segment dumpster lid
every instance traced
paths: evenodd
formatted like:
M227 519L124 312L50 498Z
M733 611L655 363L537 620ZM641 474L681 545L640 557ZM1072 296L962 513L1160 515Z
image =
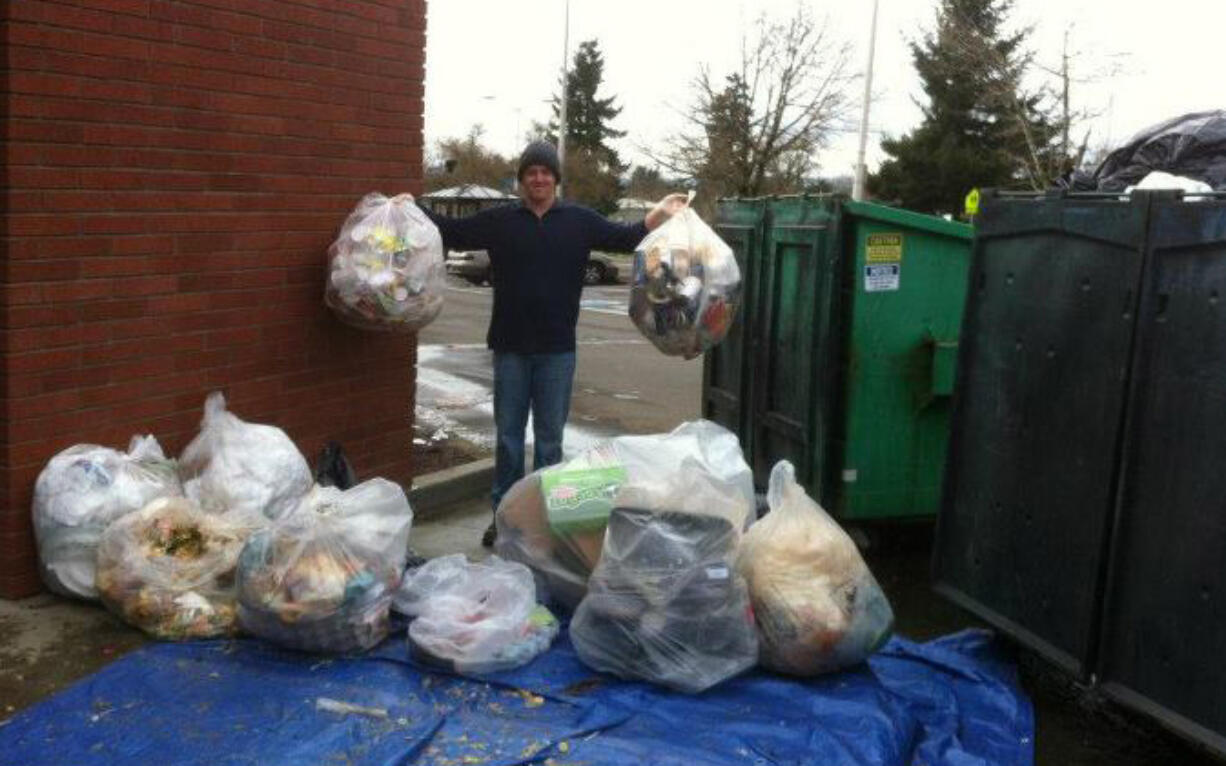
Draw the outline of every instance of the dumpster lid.
M883 205L877 203L847 200L844 204L845 209L854 215L947 236L971 239L974 233L974 226L933 216Z

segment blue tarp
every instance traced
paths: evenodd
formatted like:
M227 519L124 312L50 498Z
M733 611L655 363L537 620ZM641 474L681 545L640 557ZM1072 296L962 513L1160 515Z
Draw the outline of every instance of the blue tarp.
M693 696L596 674L580 663L564 633L552 649L527 667L478 682L433 672L409 660L404 639L386 641L378 650L358 658L327 658L284 651L253 640L152 645L127 655L61 693L21 712L0 728L0 765L116 764L286 765L323 764L478 766L537 763L565 766L681 766L765 764L1031 765L1034 714L1009 665L997 656L990 633L967 631L920 645L897 637L860 669L806 682L755 672ZM339 712L321 698L364 708Z

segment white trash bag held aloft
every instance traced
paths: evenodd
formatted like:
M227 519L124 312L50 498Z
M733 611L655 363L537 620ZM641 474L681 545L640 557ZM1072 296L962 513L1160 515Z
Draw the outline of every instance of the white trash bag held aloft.
M442 237L436 226L420 209L408 193L389 198L379 193L370 193L360 201L343 225L339 236L329 250L329 274L325 291L325 302L343 322L362 329L392 332L416 332L431 322L440 312L444 303L445 273Z
M740 300L741 276L733 251L698 215L688 204L646 236L636 249L628 314L642 334L665 354L692 359L723 340L734 318Z

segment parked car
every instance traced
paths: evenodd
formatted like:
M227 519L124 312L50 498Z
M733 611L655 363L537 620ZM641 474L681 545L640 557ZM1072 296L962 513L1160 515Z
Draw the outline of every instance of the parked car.
M488 253L484 250L449 251L445 260L446 273L460 277L475 285L480 285L491 282L492 275ZM584 274L584 284L591 285L617 282L618 268L608 257L600 253L592 253Z

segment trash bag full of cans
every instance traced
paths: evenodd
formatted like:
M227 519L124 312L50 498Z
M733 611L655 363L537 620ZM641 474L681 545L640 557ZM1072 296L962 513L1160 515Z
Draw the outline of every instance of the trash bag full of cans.
M642 334L665 354L690 359L698 356L724 339L734 318L740 299L741 275L732 250L688 205L658 228L647 235L636 249L628 314Z
M325 302L343 322L365 330L408 333L415 332L430 323L440 312L444 302L445 272L442 237L436 226L416 205L411 194L402 194L390 198L373 192L362 199L345 222L338 238L329 250L330 269L325 292Z

